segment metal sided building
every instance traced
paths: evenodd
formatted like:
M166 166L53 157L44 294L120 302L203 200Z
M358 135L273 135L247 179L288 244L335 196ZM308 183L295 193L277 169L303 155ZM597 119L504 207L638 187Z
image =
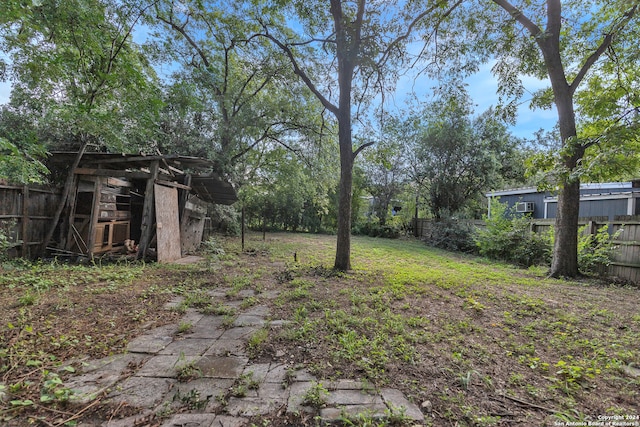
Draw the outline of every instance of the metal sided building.
M640 179L627 182L593 183L581 184L580 192L581 192L579 212L579 217L583 218L594 217L606 217L612 220L617 216L626 215L640 215ZM507 203L509 208L518 214L527 214L536 219L550 219L556 217L558 198L556 194L548 191L539 191L534 187L521 188L492 191L485 194L488 199L498 198L503 203ZM490 209L488 213L491 216Z

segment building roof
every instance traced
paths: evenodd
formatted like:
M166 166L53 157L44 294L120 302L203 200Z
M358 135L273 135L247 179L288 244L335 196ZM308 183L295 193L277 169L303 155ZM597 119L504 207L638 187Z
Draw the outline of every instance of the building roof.
M617 193L623 190L628 190L633 188L637 188L637 179L636 181L624 182L587 183L580 184L580 190L609 190L607 191L601 191L600 194L607 193ZM495 190L485 193L485 197L497 197L502 196L526 194L541 193L545 193L545 191L540 191L535 187L523 187L519 188L507 189L499 190Z
M229 205L238 200L236 192L231 183L219 175L214 169L215 165L212 161L203 158L177 155L153 155L106 153L91 152L83 154L79 168L95 168L94 172L104 175L111 175L121 177L129 177L144 178L153 162L159 161L161 173L164 180L168 179L182 183L187 173L191 173L191 190L201 199L207 202ZM50 159L52 163L68 165L74 162L77 152L53 152Z

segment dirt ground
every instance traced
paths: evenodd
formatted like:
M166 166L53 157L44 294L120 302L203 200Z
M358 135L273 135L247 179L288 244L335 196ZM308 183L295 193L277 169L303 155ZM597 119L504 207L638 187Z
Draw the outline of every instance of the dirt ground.
M236 238L227 241L203 264L176 267L122 263L87 266L32 264L4 264L0 269L0 420L25 419L25 425L71 425L90 417L108 419L113 409L98 400L82 406L71 404L63 381L81 367L83 360L121 353L131 339L150 328L177 321L181 312L162 308L173 295L197 296L199 290L225 283L240 289L248 287L264 292L280 292L282 296L271 301L272 319L290 319L293 325L287 334L271 334L252 352L255 360L280 358L309 367L318 378L350 378L368 381L375 387L393 387L401 390L423 409L429 426L542 425L572 425L605 416L626 417L636 425L640 405L640 314L637 289L590 280L567 282L546 280L540 273L489 264L483 261L426 249L422 256L433 261L408 260L413 277L400 268L391 272L384 264L403 262L403 250L422 251L418 242L401 242L391 246L376 239L357 241L358 269L341 275L329 269L333 238L329 236L305 237L281 233L262 243L258 239L243 253ZM313 419L279 420L275 416L256 425L314 425ZM191 306L212 310L217 304L192 298ZM381 250L388 250L379 260L368 262ZM136 408L119 408L120 414ZM160 425L157 418L146 425Z

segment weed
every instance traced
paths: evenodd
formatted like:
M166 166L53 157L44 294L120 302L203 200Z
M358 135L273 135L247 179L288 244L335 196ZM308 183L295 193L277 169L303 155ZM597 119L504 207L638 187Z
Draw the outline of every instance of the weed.
M235 397L245 397L249 390L256 390L260 387L260 382L253 377L253 372L248 372L240 376L231 390L231 395Z
M232 327L236 320L236 316L235 315L227 314L229 315L224 315L223 320L221 326L226 329Z
M211 304L204 308L199 311L205 314L212 315L231 316L235 315L235 311L236 311L233 307L225 305L220 302L215 303L217 304Z
M479 314L483 312L486 308L486 306L482 304L470 296L465 299L464 305L463 303L463 308L467 309L471 309L475 311L475 312Z
M197 366L195 361L190 361L192 362L185 363L176 367L176 376L179 382L188 382L195 379L202 377L202 373L201 369Z
M23 307L28 306L34 305L37 301L39 297L35 294L29 291L27 291L27 292L18 298L18 304Z
M207 405L209 401L211 396L207 396L205 399L201 399L201 396L199 391L195 389L190 389L187 393L183 394L178 390L174 396L173 401L179 400L187 409L192 410L203 410Z
M267 340L269 335L269 328L260 328L249 337L247 344L247 350L250 357L254 358L258 356L262 351Z
M312 382L310 387L303 396L302 400L303 404L309 406L313 407L317 409L321 408L326 405L329 395L329 391L319 382Z
M44 403L59 402L65 402L69 401L73 394L73 391L69 388L64 386L63 382L58 374L44 370L43 375L44 380L41 391L40 402Z
M475 374L479 374L475 371L467 371L466 373L459 376L459 380L460 384L465 391L468 391L470 386L472 382L472 375Z
M240 306L241 309L247 309L258 304L261 301L257 298L252 296L250 297L244 298Z
M185 322L183 321L179 323L177 331L178 334L182 334L187 332L191 330L193 328L193 324L190 322Z
M567 356L567 361L563 360L558 361L555 365L557 369L556 373L557 377L556 382L560 384L562 390L569 394L579 388L583 387L588 379L591 379L601 372L599 368L588 366L586 362L580 360L576 361L571 356Z

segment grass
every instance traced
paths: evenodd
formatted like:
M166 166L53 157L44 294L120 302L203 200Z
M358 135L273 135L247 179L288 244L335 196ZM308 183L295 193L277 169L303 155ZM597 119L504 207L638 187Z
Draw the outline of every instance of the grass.
M244 253L238 239L217 239L220 254L207 268L139 265L71 266L56 264L5 265L0 272L0 327L0 394L9 397L0 403L0 420L24 412L25 417L41 415L43 409L27 408L42 395L64 396L65 387L44 372L57 372L80 355L99 357L122 351L128 341L149 326L178 321L180 314L188 309L224 316L224 326L232 326L238 312L259 304L269 304L271 319L288 319L291 323L282 330L263 328L251 336L247 347L253 358L266 358L275 347L295 366L306 366L318 379L318 385L339 378L359 379L380 387L398 388L416 404L429 401L424 410L434 425L538 425L581 420L600 415L637 415L640 396L640 379L629 374L628 366L640 366L640 315L637 308L638 290L592 281L564 281L546 278L544 268L520 269L479 258L433 250L416 241L354 238L352 244L352 271L340 275L331 270L335 247L335 237L300 234L268 234L266 241L250 234ZM162 305L174 295L180 295L184 301L178 310L164 310ZM199 376L193 365L180 365L185 380ZM244 378L236 384L238 395L246 393L253 383ZM320 387L309 400L322 405ZM241 301L237 310L226 304L225 299ZM221 297L212 298L208 292L219 287ZM178 330L187 333L192 325L183 323ZM264 296L277 291L275 299Z

